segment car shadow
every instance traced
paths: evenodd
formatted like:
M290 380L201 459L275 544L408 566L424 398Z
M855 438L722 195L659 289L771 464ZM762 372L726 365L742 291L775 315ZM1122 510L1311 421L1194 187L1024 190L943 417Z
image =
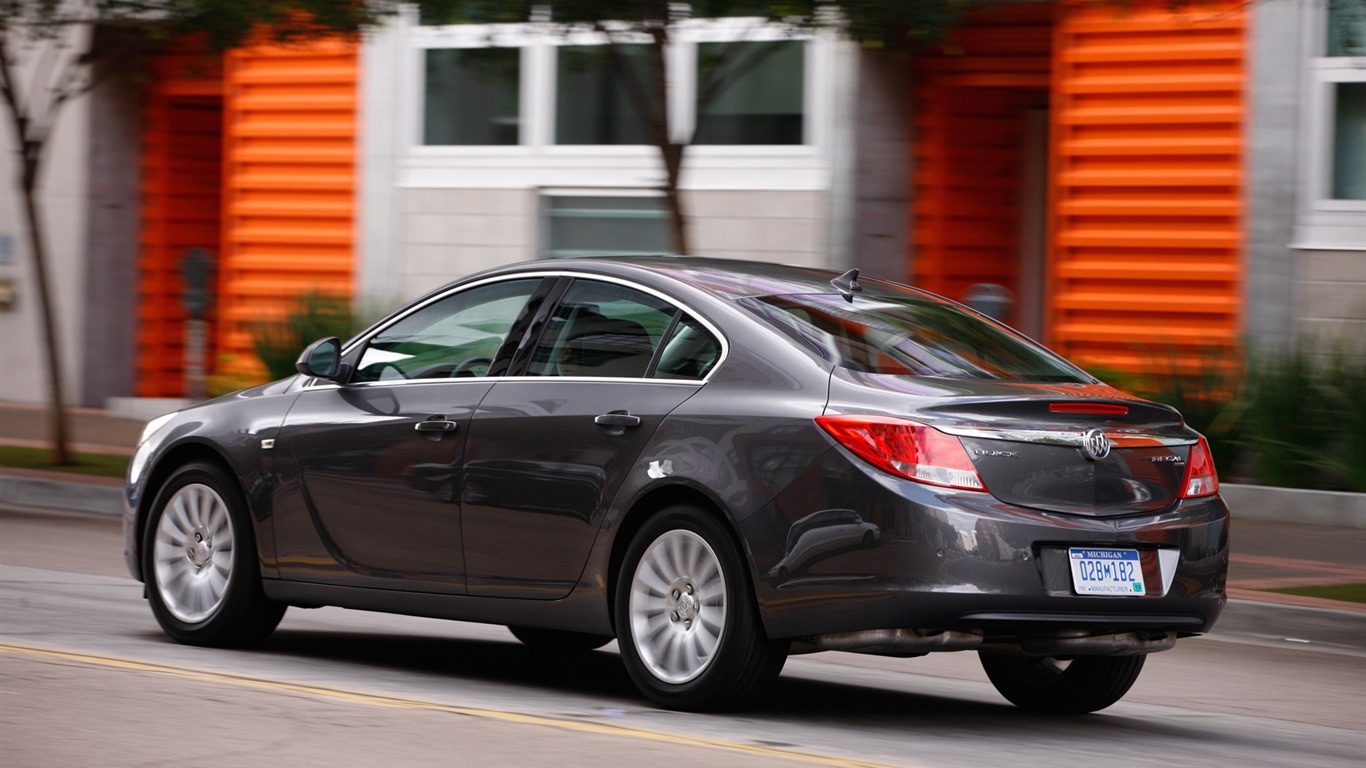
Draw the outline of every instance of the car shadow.
M947 738L956 734L968 737L990 730L995 735L1016 735L1025 740L1060 738L1143 738L1198 742L1203 749L1226 740L1217 730L1166 723L1110 711L1076 717L1027 713L1003 701L989 702L866 685L824 681L790 675L780 678L769 696L737 715L756 723L831 725L856 733L917 732ZM649 709L653 706L636 691L615 651L549 652L521 644L509 636L506 641L379 633L294 629L280 629L257 649L281 656L346 663L370 668L521 687L541 693L561 693L613 700L624 710ZM1246 735L1229 743L1246 745Z

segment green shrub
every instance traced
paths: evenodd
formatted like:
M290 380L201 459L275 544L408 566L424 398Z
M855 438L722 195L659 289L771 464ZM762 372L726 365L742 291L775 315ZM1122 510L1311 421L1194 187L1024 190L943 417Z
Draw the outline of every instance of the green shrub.
M364 327L364 323L353 310L350 298L315 290L300 295L291 309L279 320L257 322L250 326L254 349L272 380L295 374L295 363L305 346L318 339L333 336L346 340Z
M1257 482L1267 485L1306 488L1323 486L1325 480L1324 449L1331 442L1335 427L1326 400L1325 371L1308 346L1303 344L1278 354L1260 356L1249 365L1247 376L1248 404L1242 441L1253 458L1252 470Z

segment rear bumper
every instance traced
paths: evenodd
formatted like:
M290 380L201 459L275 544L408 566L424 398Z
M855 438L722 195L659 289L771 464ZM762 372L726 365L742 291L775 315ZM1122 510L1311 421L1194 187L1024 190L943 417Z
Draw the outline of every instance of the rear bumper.
M993 642L1019 645L1020 641L1136 634L1144 641L1170 633L1172 637L1207 632L1225 604L1229 545L1229 511L1219 496L1183 502L1161 513L1105 518L1045 512L1007 504L987 494L940 489L888 476L834 448L766 507L744 522L760 609L770 636L800 638L873 630L915 630L922 634L961 632ZM1139 550L1145 585L1144 594L1120 597L1076 595L1066 553L1071 546L1120 547ZM877 536L848 541L845 546L801 547L787 529L816 512L811 502L831 499L877 528Z

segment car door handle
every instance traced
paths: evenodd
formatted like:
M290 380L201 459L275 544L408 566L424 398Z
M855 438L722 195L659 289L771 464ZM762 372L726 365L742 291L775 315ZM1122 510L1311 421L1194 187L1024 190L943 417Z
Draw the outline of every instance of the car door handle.
M640 417L632 415L627 412L621 411L617 411L596 416L594 420L595 424L608 427L637 427L641 425L642 421Z
M449 432L457 430L458 424L440 417L434 417L415 424L415 430L419 432L430 433L440 433Z

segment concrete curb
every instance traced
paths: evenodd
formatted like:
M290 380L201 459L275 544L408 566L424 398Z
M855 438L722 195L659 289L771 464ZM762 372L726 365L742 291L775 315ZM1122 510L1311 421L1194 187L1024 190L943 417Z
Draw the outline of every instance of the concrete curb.
M0 474L0 504L11 504L19 506L47 509L85 512L118 517L123 514L123 489L121 485L110 485L36 477Z
M1366 650L1366 613L1230 599L1209 637L1216 638L1226 635L1243 635L1269 641L1331 645Z
M1220 492L1230 508L1232 518L1275 522L1366 529L1366 494L1283 488L1236 484L1220 484Z

